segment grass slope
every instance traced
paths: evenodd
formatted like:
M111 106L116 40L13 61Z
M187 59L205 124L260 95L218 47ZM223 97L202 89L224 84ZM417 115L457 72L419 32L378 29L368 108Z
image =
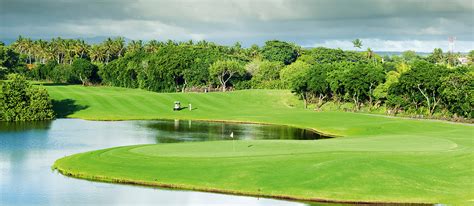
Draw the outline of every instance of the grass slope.
M262 141L235 141L235 152L231 142L227 141L157 145L143 145L114 148L72 155L56 161L54 167L65 174L82 178L104 181L132 183L241 194L307 199L318 199L367 202L418 202L431 203L474 204L474 166L473 137L474 131L472 126L442 122L392 118L353 113L331 112L315 112L301 109L301 104L288 91L266 90L254 90L223 93L192 94L161 94L137 90L107 87L49 86L50 95L59 102L54 105L69 117L100 120L145 119L170 118L239 121L281 124L314 129L327 133L344 137L314 141L268 140ZM194 111L184 110L175 113L170 109L176 99L186 105L192 103Z

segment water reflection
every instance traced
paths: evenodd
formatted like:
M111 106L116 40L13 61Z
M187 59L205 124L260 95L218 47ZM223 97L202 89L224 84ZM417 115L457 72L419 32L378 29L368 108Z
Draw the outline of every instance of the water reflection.
M44 130L49 129L50 125L51 125L52 121L36 121L34 122L0 122L0 131L5 132L19 131L38 130Z
M208 141L238 139L242 140L253 139L282 139L305 140L314 140L318 139L329 138L309 130L285 126L249 124L233 124L221 122L206 122L202 121L180 120L169 121L165 120L159 120L161 121L142 122L143 126L153 129L157 131L157 141L161 143L171 143L187 141Z
M202 141L228 139L230 132L234 132L234 138L243 139L268 139L273 138L292 139L302 135L306 138L315 139L313 135L305 136L310 132L301 130L284 127L256 125L236 125L220 123L181 121L127 121L111 122L89 121L73 119L60 119L50 122L43 122L20 124L0 123L0 205L126 205L308 205L303 203L269 199L226 195L200 192L171 190L94 182L65 177L51 170L51 166L56 159L72 154L105 148L127 145L188 141Z

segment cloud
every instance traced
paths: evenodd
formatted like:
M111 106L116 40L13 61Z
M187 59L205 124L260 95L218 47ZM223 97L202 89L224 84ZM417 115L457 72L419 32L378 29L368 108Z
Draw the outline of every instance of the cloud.
M439 40L424 41L416 40L392 40L370 39L361 39L363 43L363 49L370 48L375 51L402 51L411 50L421 52L432 52L436 48L441 48L445 51L448 51L448 41L447 39L443 41ZM346 50L354 50L354 48L351 40L328 40L323 42L306 45L306 47L317 47L340 48ZM455 48L454 48L456 52L467 52L474 49L474 41L455 41Z
M225 44L232 44L238 40L247 46L255 43L260 44L269 39L280 39L306 45L332 40L344 41L357 38L404 42L426 42L435 41L442 42L449 36L455 36L464 41L474 41L474 6L471 0L453 0L449 2L442 0L283 0L104 0L0 0L0 38L14 38L20 35L42 38L48 38L52 36L77 37L110 36L122 36L132 39L152 39L197 40L204 39Z

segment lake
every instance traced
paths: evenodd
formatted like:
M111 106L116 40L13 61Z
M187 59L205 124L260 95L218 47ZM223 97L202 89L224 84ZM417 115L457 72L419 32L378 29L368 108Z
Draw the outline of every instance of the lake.
M0 122L0 205L128 205L274 205L310 205L303 203L271 199L176 190L94 182L66 177L50 169L56 159L72 154L111 147L140 144L155 144L174 143L188 141L209 141L238 139L242 140L263 139L314 139L327 138L311 131L283 126L248 124L236 124L182 120L128 121L90 121L75 119L59 119L49 122L19 123L10 123Z

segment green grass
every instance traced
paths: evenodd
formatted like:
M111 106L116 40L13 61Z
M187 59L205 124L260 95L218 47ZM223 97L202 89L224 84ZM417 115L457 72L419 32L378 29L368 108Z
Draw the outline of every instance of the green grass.
M65 174L81 178L113 182L131 183L240 194L305 199L319 199L348 201L446 203L472 206L474 202L474 131L471 125L425 120L414 120L341 112L317 112L301 109L302 105L289 91L267 90L253 90L222 93L159 94L140 90L106 87L48 86L51 97L67 105L55 104L69 117L98 120L151 119L167 118L235 121L280 124L313 129L342 137L315 141L274 140L254 141L235 141L235 150L231 141L129 146L82 153L59 159L53 167ZM189 102L195 110L171 111L174 100L180 100L186 107ZM75 104L79 106L72 110L68 108Z

